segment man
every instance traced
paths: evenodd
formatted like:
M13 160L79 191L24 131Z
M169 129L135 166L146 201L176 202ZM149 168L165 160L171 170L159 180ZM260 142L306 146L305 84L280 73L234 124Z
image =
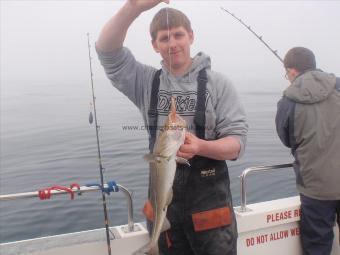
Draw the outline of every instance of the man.
M194 36L189 19L180 11L170 8L161 9L153 18L150 27L153 49L162 56L162 69L158 71L154 68L137 62L130 51L123 44L129 26L141 13L152 8L161 2L169 2L156 0L142 1L130 0L106 23L96 44L98 55L108 77L114 86L128 97L140 110L143 116L145 124L149 127L149 145L151 153L157 134L157 127L162 126L168 114L171 96L175 98L177 111L187 122L189 131L186 135L185 143L176 154L180 157L190 160L190 166L178 164L173 187L173 198L171 203L168 207L167 217L172 227L167 231L162 233L159 240L159 247L162 254L188 255L192 254L203 255L235 255L237 235L236 224L229 185L229 176L225 160L235 160L243 153L246 139L247 127L244 110L240 103L236 92L229 80L219 73L213 72L210 68L210 58L201 52L191 59L190 48L194 40Z
M290 148L295 159L294 166L297 185L300 194L301 204L301 235L303 254L308 255L325 255L330 254L334 235L333 230L336 216L336 212L340 210L340 79L331 74L316 69L315 56L311 50L301 47L296 47L289 50L284 59L284 66L286 70L286 76L292 84L284 92L283 98L278 103L278 108L276 118L276 124L278 135L283 143Z

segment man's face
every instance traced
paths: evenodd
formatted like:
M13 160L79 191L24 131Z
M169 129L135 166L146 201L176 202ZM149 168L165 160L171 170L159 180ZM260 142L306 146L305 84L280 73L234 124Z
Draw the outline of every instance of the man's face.
M285 76L287 80L290 80L288 81L293 82L295 79L299 74L299 73L296 69L292 68L286 68L286 72Z
M155 51L161 55L168 69L172 71L175 74L182 74L188 69L191 64L190 47L193 42L194 37L192 32L188 32L184 27L180 26L181 27L172 28L169 30L161 30L157 32L157 37L152 43Z

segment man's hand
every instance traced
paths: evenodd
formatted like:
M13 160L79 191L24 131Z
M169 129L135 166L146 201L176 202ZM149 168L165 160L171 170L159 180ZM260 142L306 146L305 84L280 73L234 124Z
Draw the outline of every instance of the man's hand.
M239 138L232 136L228 136L214 140L203 140L197 137L193 134L189 132L186 132L185 140L183 145L178 149L177 156L187 159L191 159L196 155L218 160L233 160L237 158L241 149L241 146Z
M189 132L186 132L184 144L182 145L177 153L177 156L180 157L187 159L191 159L192 158L199 153L201 141L203 141L197 137L193 134Z
M146 11L154 7L160 3L163 2L169 4L170 0L128 0L128 3L132 6L137 9L141 12Z

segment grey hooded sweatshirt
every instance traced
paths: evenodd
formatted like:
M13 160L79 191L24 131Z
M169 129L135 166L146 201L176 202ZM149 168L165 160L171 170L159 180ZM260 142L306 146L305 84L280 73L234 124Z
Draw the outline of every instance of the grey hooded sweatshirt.
M278 108L276 118L276 125L278 134L281 140L286 146L290 148L295 159L294 168L296 175L297 187L300 193L311 198L322 200L340 200L340 79L331 74L326 73L319 70L312 70L304 73L297 77L292 83L284 92L283 98L278 103Z
M197 80L198 74L201 69L205 68L207 72L206 118L205 140L213 140L227 136L234 136L238 138L241 146L241 150L239 156L243 153L246 140L246 136L248 128L244 109L235 90L230 81L220 74L211 70L210 58L203 53L198 53L194 58L191 66L187 73L182 76L177 77L169 73L162 62L162 72L160 76L160 81L157 110L158 118L158 126L162 127L169 112L171 96L176 98L176 104L177 111L186 121L190 132L195 133L195 129L193 120L195 115L197 96ZM152 82L157 69L136 61L134 57L128 48L124 47L113 52L101 52L97 49L98 56L105 70L106 74L114 86L131 100L140 110L143 116L145 126L149 126L148 119L148 112L150 104Z

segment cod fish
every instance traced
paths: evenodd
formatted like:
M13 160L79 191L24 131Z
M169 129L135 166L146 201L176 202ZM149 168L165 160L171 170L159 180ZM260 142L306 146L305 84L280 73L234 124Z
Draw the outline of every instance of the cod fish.
M150 242L132 254L150 254L155 255L159 254L158 245L158 240L161 232L170 228L170 224L166 218L167 208L172 199L172 188L176 170L176 163L190 164L186 159L176 157L176 154L180 147L185 141L186 124L185 120L176 114L175 98L171 98L171 110L166 121L157 138L154 146L153 153L145 156L145 159L150 162L150 200L153 210L153 225Z

